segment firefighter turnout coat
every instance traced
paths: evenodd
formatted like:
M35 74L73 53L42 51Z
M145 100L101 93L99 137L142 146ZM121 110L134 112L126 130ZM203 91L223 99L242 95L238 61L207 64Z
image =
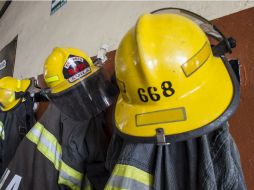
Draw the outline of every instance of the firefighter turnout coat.
M35 121L33 109L33 103L32 98L28 97L27 96L26 101L22 102L9 111L4 112L0 111L0 176L2 175L12 158L13 157L20 142L26 134L35 123Z
M2 177L0 183L0 189L13 190L23 189L26 190L42 190L71 189L75 190L84 189L103 189L107 179L107 172L104 166L105 156L106 158L107 140L102 127L104 123L103 113L94 118L92 118L83 122L77 122L68 117L60 112L56 105L50 104L40 121L36 123L23 140L20 145L14 157Z

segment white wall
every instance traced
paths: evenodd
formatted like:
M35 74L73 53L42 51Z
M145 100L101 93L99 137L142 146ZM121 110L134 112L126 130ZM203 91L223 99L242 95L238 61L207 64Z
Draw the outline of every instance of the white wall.
M4 15L0 20L0 50L14 38L18 33L18 38L14 76L21 78L35 76L43 72L43 65L44 61L54 46L76 47L81 49L91 56L94 56L101 44L105 43L109 44L111 50L116 49L121 38L124 34L135 22L138 16L142 13L151 11L155 9L170 6L184 8L195 12L209 19L213 19L254 6L254 2L245 1L224 2L226 1L206 2L188 2L184 1L180 2L107 2L73 2L68 1L61 9L57 11L54 15L50 16L50 10L51 2L47 1L43 2L24 2L16 1L12 2Z

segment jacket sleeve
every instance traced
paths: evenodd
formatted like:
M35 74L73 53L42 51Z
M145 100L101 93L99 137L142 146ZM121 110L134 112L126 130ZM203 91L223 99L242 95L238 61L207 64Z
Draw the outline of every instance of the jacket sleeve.
M55 166L59 165L57 158L58 153L56 148L54 155L50 150L46 148L50 146L51 150L56 147L52 144L48 144L47 140L43 134L45 132L41 124L37 123L30 131L23 140L20 145L13 159L4 173L1 179L0 184L0 189L7 189L5 190L13 189L17 190L18 189L58 189L57 184L57 175L58 171L56 170Z

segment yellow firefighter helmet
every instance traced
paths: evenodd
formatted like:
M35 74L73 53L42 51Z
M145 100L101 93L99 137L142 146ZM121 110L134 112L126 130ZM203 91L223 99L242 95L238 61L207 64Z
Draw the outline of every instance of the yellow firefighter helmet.
M19 92L26 92L30 85L31 81L27 79L21 80L19 80L15 78L7 76L0 79L0 102L1 106L0 106L2 111L8 111L15 107L17 105L22 101L22 98L16 96L15 94Z
M239 98L239 85L230 66L224 58L214 56L212 51L211 46L206 34L196 22L185 16L173 13L163 13L159 14L145 14L140 17L134 27L129 30L122 40L117 51L115 61L116 78L120 91L115 110L115 126L120 135L124 137L139 141L148 141L156 139L157 132L163 130L168 141L178 141L198 136L213 130L226 121L235 109Z

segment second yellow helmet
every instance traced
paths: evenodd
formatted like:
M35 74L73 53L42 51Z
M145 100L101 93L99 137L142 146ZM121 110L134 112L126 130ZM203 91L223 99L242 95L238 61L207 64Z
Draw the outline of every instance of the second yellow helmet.
M46 83L51 90L52 94L58 93L67 90L82 80L86 78L98 70L98 67L94 66L92 61L88 55L81 51L77 49L73 48L60 48L58 47L53 49L53 50L46 60L44 66L44 78Z
M16 93L21 92L26 92L29 87L31 83L31 81L27 79L21 80L8 76L0 79L0 102L1 106L0 106L2 111L9 111L21 102L22 98L18 97L15 96Z

